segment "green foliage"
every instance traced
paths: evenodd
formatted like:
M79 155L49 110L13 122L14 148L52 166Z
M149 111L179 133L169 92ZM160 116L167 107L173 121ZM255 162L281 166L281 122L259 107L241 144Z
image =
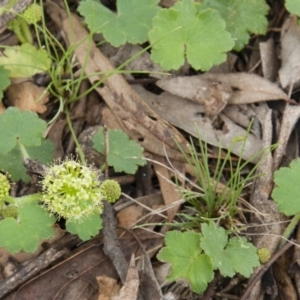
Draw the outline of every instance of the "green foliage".
M0 170L4 171L10 174L13 181L23 180L25 182L30 182L31 177L27 174L27 170L23 163L23 158L24 156L20 148L16 146L9 152L5 154L0 154ZM42 163L46 164L51 162L53 160L55 147L53 143L49 140L42 140L40 146L26 147L27 154L31 159L35 159Z
M159 0L143 1L137 0L117 1L117 15L96 0L85 0L80 3L78 10L84 17L91 32L103 33L104 38L114 46L117 47L128 42L133 44L146 42L148 33L149 40L152 46L151 57L153 61L160 64L164 70L178 69L187 60L194 69L209 70L213 65L217 65L226 60L226 52L232 49L241 50L248 43L251 33L258 34L266 34L268 22L266 16L269 8L265 0L203 0L200 5L193 0L182 0L175 3L173 7L166 9L160 9L157 5Z
M31 178L27 175L27 171L23 164L22 157L27 157L32 159L36 159L43 163L49 163L53 158L54 150L54 146L52 142L43 138L43 135L47 126L46 122L39 118L37 114L29 111L22 111L13 107L9 107L4 113L0 115L0 139L2 142L0 145L0 170L7 172L11 175L11 179L15 181L22 179L27 183Z
M285 2L285 6L288 11L292 14L297 15L299 18L300 16L300 4L299 0L286 0Z
M300 192L300 188L298 180L300 173L300 159L296 159L291 162L289 167L283 167L278 170L274 174L274 179L276 186L272 192L272 196L275 202L277 203L279 211L283 213L288 216L294 215L300 212L300 203L299 198Z
M214 275L213 270L219 270L222 275L232 277L237 273L239 273L248 278L253 272L253 268L260 265L256 248L243 237L241 238L237 237L229 238L227 233L223 228L219 227L213 222L209 222L209 224L201 224L202 233L189 232L169 231L165 237L165 247L161 249L157 256L158 259L165 262L171 263L171 274L167 279L171 281L179 279L184 279L189 281L193 292L201 294L205 291L209 282L213 279Z
M9 47L4 50L4 56L0 56L0 65L3 65L5 69L10 71L10 78L27 78L39 73L47 71L50 69L51 61L49 55L45 49L37 49L32 45L26 43L19 46Z
M178 2L171 8L161 10L153 20L153 28L149 33L149 38L152 45L152 50L151 57L153 61L159 63L164 70L177 69L184 64L186 58L193 68L205 71L210 69L214 65L220 64L226 60L226 52L232 49L234 42L230 35L225 29L226 25L216 10L208 9L204 10L192 0L183 0Z
M78 10L81 15L85 17L85 20L91 32L102 33L105 39L115 47L119 47L127 42L135 44L146 42L148 38L147 34L151 27L151 20L159 10L158 4L159 0L149 0L145 1L135 0L117 0L117 14L114 13L107 8L98 1L92 0L84 0L86 1L81 1Z
M266 15L268 12L269 8L265 0L251 0L253 1L245 0L202 0L201 4L203 8L211 8L215 9L219 12L226 23L226 30L231 33L232 37L235 41L234 49L238 51L242 50L249 41L250 33L259 34L265 34L267 30L268 22Z
M3 66L0 66L0 103L3 97L3 92L10 84L9 76L10 72L11 71L5 70Z
M219 217L224 219L228 218L229 224L237 211L237 201L242 192L244 187L255 178L259 176L255 174L260 162L269 149L264 149L251 157L247 161L243 162L241 157L244 150L245 144L247 139L247 135L241 139L232 142L232 146L230 146L225 156L223 155L221 146L219 147L218 156L216 160L214 169L212 175L208 155L208 147L206 143L201 140L200 134L198 131L198 138L195 143L191 138L189 148L189 153L187 153L178 145L179 148L185 160L194 171L200 191L192 191L182 190L183 198L187 200L196 210L198 216L206 218L214 218ZM234 161L231 156L231 150L237 143L241 144L241 154L237 161ZM253 160L259 158L258 162L245 176L241 177L242 170ZM227 176L228 180L220 192L219 184L226 168ZM199 217L190 217L190 224L191 218L195 218L195 223L198 222ZM196 150L199 146L200 152ZM199 154L203 158L199 159Z
M18 219L8 218L0 221L0 247L5 247L8 251L13 253L22 250L26 252L33 252L38 248L40 239L46 239L51 237L54 235L54 231L52 227L56 220L53 216L49 216L49 213L36 203L27 203L19 207L19 212Z
M0 141L1 139L0 148L0 153L3 154L7 153L13 149L19 142L24 146L32 147L33 146L40 146L47 126L46 122L39 118L37 114L29 111L22 111L13 107L9 107L4 113L0 115Z
M232 277L237 273L239 273L245 277L249 277L253 272L253 268L260 265L257 253L257 249L243 237L235 237L228 239L228 235L224 229L218 226L213 222L209 222L209 224L202 224L201 227L203 236L200 239L200 245L206 254L211 258L214 269L219 270L222 275Z
M142 153L143 153L143 149L139 144L132 140L129 140L129 137L125 133L120 130L108 130L108 144L109 151L108 155L107 160L109 166L113 166L116 172L124 172L130 174L134 174L137 169L137 165L142 166L146 164L146 162L143 158ZM103 130L101 126L99 130L95 135L93 139L94 147L96 150L105 155L105 142Z
M200 235L193 232L187 232L171 231L166 234L165 239L166 247L162 248L156 257L162 261L167 262L172 264L171 275L167 279L171 281L179 279L184 279L189 281L193 292L201 294L206 290L208 284L214 277L213 269L210 258L206 254L205 255L200 247Z
M90 240L89 239L94 236L97 235L102 228L102 218L98 215L100 214L91 214L93 215L89 215L89 217L82 220L82 222L67 221L66 224L66 230L72 234L76 234L84 241Z

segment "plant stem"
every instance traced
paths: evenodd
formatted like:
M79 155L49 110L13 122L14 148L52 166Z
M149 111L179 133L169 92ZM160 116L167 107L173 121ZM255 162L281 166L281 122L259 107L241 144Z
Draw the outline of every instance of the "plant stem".
M73 128L70 118L70 116L68 108L65 109L67 123L70 130L72 136L76 145L79 156L82 164L85 166L87 165L86 163L85 156L79 143Z
M291 235L297 225L300 220L300 212L295 215L294 216L291 220L289 224L285 230L282 236L283 236L283 238L280 243L279 246L280 249L287 241Z
M23 145L18 139L17 142L17 143L19 147L21 154L23 158L30 158L30 157L26 149Z

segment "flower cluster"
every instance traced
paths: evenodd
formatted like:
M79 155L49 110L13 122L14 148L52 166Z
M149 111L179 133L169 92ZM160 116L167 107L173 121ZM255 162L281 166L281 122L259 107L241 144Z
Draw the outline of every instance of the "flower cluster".
M28 24L34 24L41 20L42 16L42 9L40 5L33 3L26 8L21 15L25 20Z
M265 264L270 260L271 256L270 250L268 248L262 247L264 248L259 248L257 251L261 264Z
M6 206L0 209L0 214L2 217L3 218L12 218L16 219L18 216L18 207L17 207L13 205L8 205L10 206Z
M119 183L114 180L108 180L110 179L106 180L101 184L100 190L106 201L114 203L120 196L121 194L121 189Z
M4 201L4 198L8 196L9 195L10 185L9 181L8 180L7 176L1 173L0 174L0 202Z
M100 190L99 174L98 172L75 161L69 160L57 165L51 166L48 173L47 173L42 181L43 191L42 199L45 203L45 207L52 213L71 221L80 221L92 214L101 213L103 208L102 200L105 199Z

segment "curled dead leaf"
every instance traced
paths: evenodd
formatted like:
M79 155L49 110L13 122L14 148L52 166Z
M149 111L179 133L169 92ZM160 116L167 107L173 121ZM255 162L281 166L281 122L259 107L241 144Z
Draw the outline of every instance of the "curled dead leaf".
M282 99L291 102L290 98L277 85L262 77L254 74L242 73L230 73L226 74L216 73L206 73L199 75L186 77L166 78L160 80L156 83L159 87L172 94L184 98L203 104L203 102L210 103L211 108L212 111L214 105L219 105L220 108L224 108L223 104L226 100L228 104L246 104L272 100ZM218 109L215 109L216 112L222 110Z
M45 91L45 87L40 87L36 85L31 81L26 81L24 82L16 83L9 86L7 90L7 96L10 103L12 105L19 108L21 110L29 110L40 114L45 112L47 108L45 104L49 101L49 93Z
M300 28L298 24L298 20L296 16L292 16L286 20L282 28L281 33L281 38L282 50L281 55L282 61L282 65L279 71L279 76L282 88L285 88L289 86L293 86L297 81L299 84L300 74Z

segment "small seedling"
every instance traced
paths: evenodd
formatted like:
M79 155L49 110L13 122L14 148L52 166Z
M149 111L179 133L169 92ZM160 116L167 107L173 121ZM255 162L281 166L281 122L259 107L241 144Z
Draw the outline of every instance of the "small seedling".
M197 182L197 188L193 190L182 190L183 198L187 200L192 206L193 211L193 215L181 214L187 221L187 225L191 225L194 223L195 227L202 223L204 219L221 219L226 220L228 226L233 230L234 224L233 218L238 211L237 202L245 186L261 174L255 174L260 162L265 156L269 149L264 149L254 155L244 162L241 157L244 150L251 125L250 124L246 136L241 139L233 141L232 147L239 142L241 146L241 154L235 161L231 156L231 146L225 155L220 146L218 150L215 166L211 168L209 161L208 147L206 143L202 141L200 133L198 132L197 145L191 138L189 148L189 153L185 153L182 148L178 145L181 152L185 160L193 171ZM241 176L242 171L254 160L258 161L255 165L251 167L249 172L243 176ZM227 182L220 186L221 178L227 173ZM197 150L197 146L200 150L200 156Z
M179 279L185 279L190 283L192 291L201 295L206 289L208 284L214 278L214 274L213 270L219 271L224 276L233 277L237 272L246 277L250 277L254 268L260 265L256 248L243 237L237 237L229 238L229 236L223 228L219 227L212 221L207 224L203 223L201 226L201 233L172 231L168 232L165 237L165 242L166 246L161 249L157 256L160 261L171 263L171 274L167 279L171 281Z

